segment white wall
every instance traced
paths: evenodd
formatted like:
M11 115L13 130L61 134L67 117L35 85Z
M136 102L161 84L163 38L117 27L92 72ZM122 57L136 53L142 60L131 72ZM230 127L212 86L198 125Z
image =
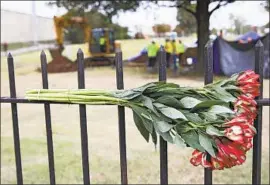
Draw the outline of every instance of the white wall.
M13 43L14 42L25 42L34 41L33 26L32 15L28 14L21 13L9 11L10 10L2 10L1 8L1 42ZM36 17L37 21L36 20L37 28L36 27L37 34L37 41L52 40L56 39L55 38L55 34L54 30L53 19L51 18L47 18L38 16Z

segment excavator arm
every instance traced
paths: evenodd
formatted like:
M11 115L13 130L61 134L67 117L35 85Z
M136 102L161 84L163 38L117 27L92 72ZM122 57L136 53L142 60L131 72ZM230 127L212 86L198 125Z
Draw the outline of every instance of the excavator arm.
M63 42L64 38L63 34L64 32L64 28L66 28L72 25L79 25L84 31L84 41L88 43L90 40L90 33L91 29L87 22L86 18L82 17L74 16L70 16L68 13L60 17L54 16L54 25L56 36L56 41L60 48L63 48Z

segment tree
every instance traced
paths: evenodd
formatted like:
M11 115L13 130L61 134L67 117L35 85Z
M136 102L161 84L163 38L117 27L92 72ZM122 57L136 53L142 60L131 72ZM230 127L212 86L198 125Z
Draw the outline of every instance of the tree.
M167 24L157 24L152 27L152 28L155 33L160 37L160 36L165 34L166 32L170 32L171 30L171 26Z
M185 35L189 35L196 32L196 20L194 16L193 16L188 12L182 9L178 9L177 13L177 17L176 18L179 23L176 27L175 31L179 34L179 33L183 34L184 33ZM193 5L191 5L194 10L195 8L195 6ZM181 32L178 32L179 31Z
M218 30L215 28L214 27L211 31L211 34L218 35Z
M107 16L101 13L96 10L92 10L88 12L84 12L84 15L87 19L87 21L91 28L111 28L115 31L114 33L115 39L125 39L129 38L128 33L128 28L126 27L121 27L120 25L111 23L108 20ZM79 27L75 26L71 26L66 29L65 40L67 40L74 44L81 43L82 43L84 39L84 35L83 30ZM81 14L82 13L78 11L73 9L71 10L69 10L70 17L71 16L80 16Z
M229 17L232 22L234 26L234 33L239 34L237 35L243 34L251 30L252 26L250 25L245 24L246 22L243 18L234 16L235 15L230 14L230 16Z
M162 6L171 7L176 7L176 8L184 10L188 12L195 17L197 25L198 48L197 57L198 61L195 66L195 71L198 73L202 73L204 70L204 65L203 61L204 55L204 48L206 44L209 39L210 32L209 29L210 17L213 13L215 11L221 7L226 5L226 4L234 2L234 0L183 0L179 1L172 1L173 5L164 5ZM216 6L210 10L209 9L209 4L213 2L217 2Z
M120 0L108 1L96 0L90 1L66 0L55 0L57 1L53 1L49 2L49 5L55 5L58 7L63 7L68 10L68 11L73 9L84 14L84 12L87 12L93 10L100 10L104 12L109 22L112 23L112 17L116 15L120 11L134 11L139 7L142 2L141 1L131 0Z

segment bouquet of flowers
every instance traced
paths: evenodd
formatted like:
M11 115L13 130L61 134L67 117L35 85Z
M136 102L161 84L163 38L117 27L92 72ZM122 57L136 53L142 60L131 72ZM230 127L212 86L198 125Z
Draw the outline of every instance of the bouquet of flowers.
M26 91L26 98L30 100L61 102L92 105L118 105L127 107L132 109L134 121L139 131L148 143L150 138L156 146L158 135L168 142L183 147L190 147L194 148L190 162L195 166L200 165L207 168L220 170L242 164L246 158L246 152L252 148L252 139L256 133L253 123L256 116L257 108L254 98L259 95L259 85L258 78L260 77L251 70L247 70L238 74L234 74L230 78L207 85L201 88L187 87L182 87L174 83L158 82L149 83L141 87L125 90L107 91L103 90L81 89L37 89ZM208 154L212 157L210 160L205 159Z

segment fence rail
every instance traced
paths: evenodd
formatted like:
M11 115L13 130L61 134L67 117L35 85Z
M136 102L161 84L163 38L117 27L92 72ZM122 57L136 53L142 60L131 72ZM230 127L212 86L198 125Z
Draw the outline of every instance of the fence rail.
M14 63L12 55L10 53L7 58L10 90L10 97L1 97L0 102L3 103L10 103L12 112L13 133L16 169L17 184L23 184L22 165L21 159L20 140L18 121L17 103L23 103L44 104L45 119L47 140L48 161L49 169L50 184L56 184L55 177L53 140L52 133L50 104L72 104L70 103L65 103L45 101L30 101L26 99L16 97L16 90L14 70ZM263 99L263 48L261 41L258 41L255 47L255 72L260 75L261 91L260 95L256 100L258 104L258 115L255 121L255 127L257 130L257 134L253 140L253 146L252 181L253 184L261 184L261 152L262 140L261 136L262 130L262 106L270 106L270 99L265 98ZM86 110L86 105L80 104L74 104L79 106L80 125L81 137L82 162L83 174L83 180L84 184L90 184L90 175L88 143L87 123ZM128 182L126 148L125 113L123 105L118 107L119 146L120 154L121 184L127 184ZM160 184L168 184L168 161L167 142L160 137ZM205 70L204 83L208 84L213 82L213 44L210 40L205 47L205 52L204 56L205 64ZM123 68L122 52L118 51L115 56L116 66L116 75L117 89L124 89ZM78 68L78 89L85 89L84 58L84 54L80 49L77 54ZM163 47L161 47L158 54L159 74L158 81L166 81L166 53ZM42 77L42 84L44 89L48 89L47 59L45 54L42 50L40 57ZM212 171L208 169L205 169L204 174L204 184L212 184Z

